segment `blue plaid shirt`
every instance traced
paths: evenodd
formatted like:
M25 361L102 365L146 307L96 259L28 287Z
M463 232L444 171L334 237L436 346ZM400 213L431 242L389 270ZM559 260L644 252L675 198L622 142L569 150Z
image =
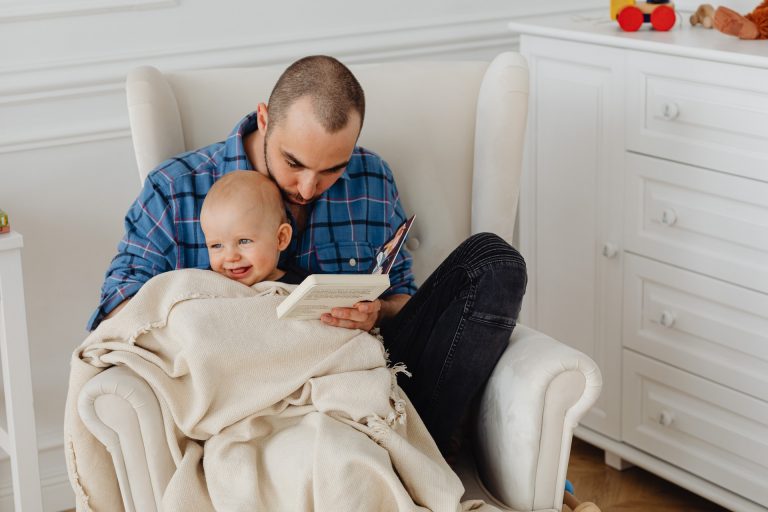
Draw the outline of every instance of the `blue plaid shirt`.
M252 112L239 122L226 140L167 160L149 174L139 195L125 216L125 234L118 246L118 252L107 270L98 307L88 322L87 329L93 330L109 312L126 299L135 295L144 283L157 274L180 268L209 268L209 260L199 216L204 197L215 181L225 174L237 169L254 170L243 148L243 138L257 129L256 114ZM284 268L293 264L311 273L363 273L369 270L376 250L392 236L395 230L406 218L391 171L386 163L377 155L356 146L344 174L314 203L304 232L299 234L296 229L289 248L281 254L279 267ZM412 258L404 248L400 253L390 273L391 287L384 295L400 293L413 295L417 289L412 272Z

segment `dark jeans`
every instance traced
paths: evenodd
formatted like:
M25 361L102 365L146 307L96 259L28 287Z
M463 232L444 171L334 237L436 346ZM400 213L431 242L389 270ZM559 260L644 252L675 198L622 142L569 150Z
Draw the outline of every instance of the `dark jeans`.
M398 382L410 398L442 452L446 452L448 442L474 398L482 388L505 349L519 314L527 282L526 266L523 257L499 236L482 232L469 238L450 254L395 317L383 325L381 331L392 363L404 362L413 375L410 379L400 373Z

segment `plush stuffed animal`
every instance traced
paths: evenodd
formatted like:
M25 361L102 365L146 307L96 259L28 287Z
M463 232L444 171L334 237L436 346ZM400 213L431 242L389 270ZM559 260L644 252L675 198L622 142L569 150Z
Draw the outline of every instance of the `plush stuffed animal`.
M750 13L743 16L725 7L719 6L715 12L714 25L716 29L726 34L736 36L742 39L768 39L768 0L765 0Z
M714 25L714 16L715 10L713 6L709 4L701 4L697 9L690 17L690 22L692 26L700 25L704 28L711 29Z

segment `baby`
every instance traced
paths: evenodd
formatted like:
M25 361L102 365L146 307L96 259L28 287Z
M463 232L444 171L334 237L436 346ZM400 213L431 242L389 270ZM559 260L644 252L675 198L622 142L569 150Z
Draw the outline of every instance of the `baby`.
M303 277L296 271L285 272L277 267L280 252L287 248L291 241L292 229L287 219L282 198L278 188L269 178L255 171L233 171L220 178L208 192L202 205L200 221L205 238L212 270L248 286L263 281L278 281L294 284L300 283Z

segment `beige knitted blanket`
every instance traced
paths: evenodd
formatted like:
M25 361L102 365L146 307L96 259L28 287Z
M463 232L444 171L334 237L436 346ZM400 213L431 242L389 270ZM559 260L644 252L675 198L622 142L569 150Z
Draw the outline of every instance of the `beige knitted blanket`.
M429 511L497 510L479 501L459 503L464 487L440 454L413 407L396 384L395 375L401 368L388 368L380 340L362 331L329 327L318 321L276 320L275 309L291 288L279 283L261 283L249 288L207 270L184 270L164 273L150 280L117 316L102 323L73 354L65 427L69 476L77 496L78 510L114 511L123 509L110 456L84 426L77 413L77 396L85 381L111 365L125 365L147 381L158 396L166 425L166 439L177 469L163 495L163 511Z

